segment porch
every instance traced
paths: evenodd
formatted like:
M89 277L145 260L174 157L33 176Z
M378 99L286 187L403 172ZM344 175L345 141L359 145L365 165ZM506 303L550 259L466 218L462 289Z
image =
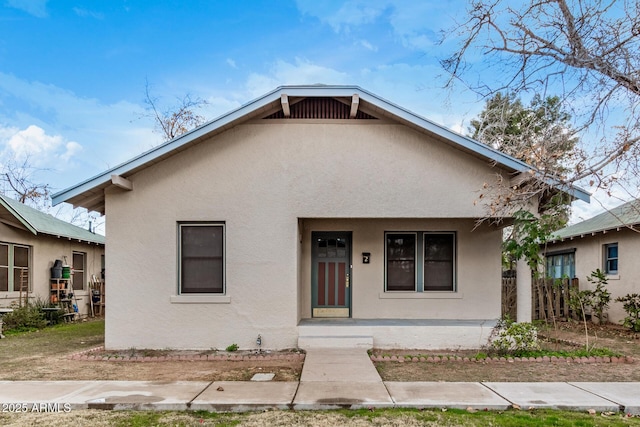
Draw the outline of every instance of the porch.
M450 350L480 348L486 344L493 328L498 323L496 319L463 320L451 319L365 319L343 318L333 319L307 318L300 320L298 327L298 347L303 349L316 348L369 348L392 349L396 348L433 350L452 349Z

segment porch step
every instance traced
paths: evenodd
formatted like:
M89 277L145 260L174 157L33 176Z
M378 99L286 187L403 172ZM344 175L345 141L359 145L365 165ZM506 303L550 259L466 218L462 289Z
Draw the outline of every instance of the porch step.
M369 349L373 348L373 337L366 335L306 335L298 337L298 347L302 349L333 348L358 348Z

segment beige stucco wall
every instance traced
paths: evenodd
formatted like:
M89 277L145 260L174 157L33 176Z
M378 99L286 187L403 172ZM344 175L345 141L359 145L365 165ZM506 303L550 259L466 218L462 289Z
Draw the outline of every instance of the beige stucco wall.
M626 315L621 302L614 302L617 297L624 296L629 293L640 293L640 265L637 261L637 256L640 252L640 234L626 228L622 228L618 231L610 231L604 234L600 233L558 243L548 246L547 252L554 252L559 250L575 248L575 273L579 281L581 289L595 289L595 286L587 281L588 276L597 269L604 271L604 245L618 242L619 259L618 274L614 275L608 275L608 284L607 288L611 294L612 300L608 310L609 322L620 323Z
M0 241L4 243L20 244L31 247L31 269L32 298L48 299L50 295L50 283L51 269L56 259L64 260L65 255L69 265L72 261L72 253L76 251L85 253L86 272L85 277L87 282L93 273L100 277L101 269L101 257L104 253L104 246L100 245L83 243L77 241L45 235L37 235L0 223ZM84 289L75 291L79 313L87 316L89 309L89 293L88 284L84 283ZM0 307L7 307L13 302L18 300L19 292L0 292Z
M484 216L483 206L473 204L483 182L494 179L497 170L479 160L398 124L368 121L309 122L280 120L243 124L127 178L133 182L133 192L113 191L106 194L107 238L107 267L109 283L109 306L107 311L106 340L107 348L223 348L235 342L242 348L254 348L257 335L262 334L264 348L295 347L297 337L296 324L308 308L308 299L300 290L309 277L303 269L309 258L303 244L307 221L313 218L349 218L355 237L354 255L366 249L374 253L383 249L380 230L397 222L390 220L377 223L354 221L358 218L442 218L437 221L404 222L402 227L439 227L460 232L458 251L465 263L459 273L460 293L470 302L453 299L427 300L380 299L382 278L379 264L358 271L362 285L353 301L355 316L420 316L426 308L432 316L475 318L489 318L499 316L499 233L483 230L472 233L473 220L456 220ZM177 297L177 221L224 221L226 225L226 293L225 297L193 298ZM479 270L467 265L473 259Z

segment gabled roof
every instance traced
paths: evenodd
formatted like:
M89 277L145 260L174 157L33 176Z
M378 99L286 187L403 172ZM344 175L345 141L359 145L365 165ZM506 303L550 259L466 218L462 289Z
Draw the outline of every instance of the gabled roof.
M28 206L4 195L0 195L0 222L4 223L8 225L28 231L35 235L44 234L61 238L71 239L94 244L105 245L105 237L91 232L82 228L56 218L48 214Z
M640 199L636 199L586 220L564 228L557 231L553 234L554 241L563 240L568 238L581 237L611 230L615 230L628 227L635 228L640 224Z
M328 118L363 120L379 119L396 121L439 140L460 150L499 166L511 173L517 174L531 171L532 167L523 162L472 139L459 134L394 104L356 86L338 86L312 85L310 86L282 86L240 107L172 140L166 142L134 158L74 186L54 194L52 200L54 205L65 202L104 214L104 190L113 185L128 186L126 178L133 174L208 138L225 131L243 122L254 119L270 119L319 118L314 115L305 115L305 111L297 112L295 106L309 98L333 99L346 106L347 117L342 114L321 117ZM589 202L589 194L576 187L560 188L574 197Z

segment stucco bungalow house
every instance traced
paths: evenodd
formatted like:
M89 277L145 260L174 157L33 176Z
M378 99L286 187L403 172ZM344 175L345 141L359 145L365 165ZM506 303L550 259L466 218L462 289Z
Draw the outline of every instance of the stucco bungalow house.
M589 219L554 232L553 241L547 244L545 252L547 276L555 278L567 277L579 279L580 289L591 289L595 287L585 279L593 272L598 269L605 273L608 281L608 288L612 298L607 314L609 322L620 323L626 315L621 303L613 301L618 297L631 293L640 293L640 265L637 261L637 256L640 252L640 200L633 200Z
M100 276L104 263L104 251L105 241L104 237L56 218L19 202L4 195L0 195L0 308L6 308L19 301L21 284L23 288L23 297L28 292L29 301L39 298L44 301L51 301L52 288L57 290L58 282L73 289L74 299L80 315L87 315L90 292L88 284L91 275ZM74 273L69 281L52 280L52 268L56 260L66 261Z
M107 348L225 348L233 343L243 348L266 348L329 346L362 346L384 348L475 348L484 344L501 311L501 228L486 224L476 227L476 219L487 216L484 203L475 203L484 182L492 182L498 173L509 180L531 170L528 165L434 123L357 86L283 86L196 129L53 196L54 203L66 202L106 214L109 291L105 343ZM531 301L526 285L522 301ZM576 197L589 198L582 191Z

